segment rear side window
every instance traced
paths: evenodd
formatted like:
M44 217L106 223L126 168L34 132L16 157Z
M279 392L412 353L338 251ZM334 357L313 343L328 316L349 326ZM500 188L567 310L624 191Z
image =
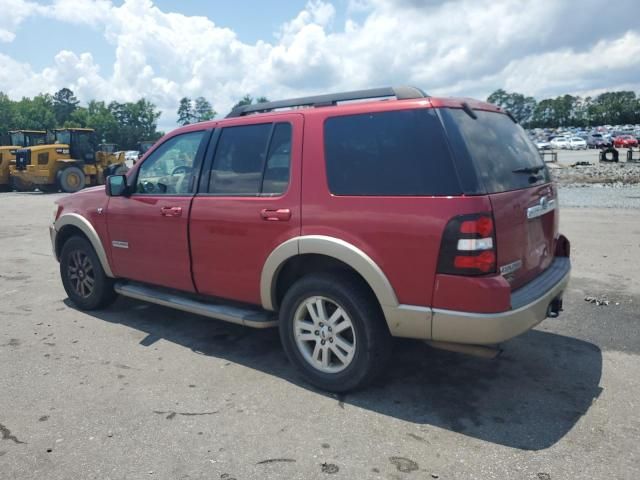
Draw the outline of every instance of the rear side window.
M505 114L474 110L477 119L473 118L461 109L442 109L441 112L453 150L459 165L467 164L474 169L478 180L486 193L495 193L525 188L550 181L549 173L539 153L522 128Z
M287 123L267 124L259 124L224 128L221 133L214 157L209 186L209 193L220 195L248 196L281 194L286 190L289 180L291 141L291 125Z
M333 117L326 120L324 130L325 153L327 176L330 192L336 195L386 196L412 196L459 195L461 191L441 124L436 113L430 108Z

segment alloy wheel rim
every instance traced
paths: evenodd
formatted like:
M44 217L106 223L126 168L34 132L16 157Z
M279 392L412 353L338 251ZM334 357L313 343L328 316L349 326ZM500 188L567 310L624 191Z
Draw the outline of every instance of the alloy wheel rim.
M322 296L314 296L305 299L299 305L295 312L293 326L296 345L306 362L319 371L326 373L338 373L347 368L353 360L356 350L356 339L354 326L346 310L333 300Z
M93 293L95 286L95 276L93 266L89 257L82 251L76 250L71 253L67 267L68 275L72 287L75 293L84 298L88 297Z

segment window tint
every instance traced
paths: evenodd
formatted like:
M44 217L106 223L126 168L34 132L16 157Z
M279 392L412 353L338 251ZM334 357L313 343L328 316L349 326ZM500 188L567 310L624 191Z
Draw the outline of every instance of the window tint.
M284 193L286 190L289 182L290 168L291 144L291 125L287 123L280 123L275 126L269 149L269 153L263 179L262 194L269 194L274 195Z
M325 151L327 175L330 190L334 195L455 195L461 192L439 119L433 109L417 109L328 118L325 124Z
M136 192L146 194L187 194L193 192L193 167L200 144L205 132L199 131L175 136L171 138L158 147L142 164L138 173Z
M282 193L286 190L289 181L291 130L290 123L281 123L274 126L272 123L223 128L221 133L213 162L208 192L220 195L241 195L254 196L262 194L271 195Z
M486 192L493 193L525 188L550 181L549 173L539 153L522 128L506 115L494 112L476 111L477 120L471 117L461 109L443 109L442 114L456 158L469 160ZM515 169L543 167L535 176L527 173L514 173Z

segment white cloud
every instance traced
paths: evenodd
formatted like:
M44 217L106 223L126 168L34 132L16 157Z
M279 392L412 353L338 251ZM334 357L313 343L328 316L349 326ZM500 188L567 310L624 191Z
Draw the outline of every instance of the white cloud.
M115 48L113 72L105 76L90 53L60 51L49 67L35 73L30 66L1 55L0 88L11 96L31 95L68 86L82 99L133 100L144 95L164 110L163 127L171 127L180 96L206 96L222 115L244 94L265 95L273 99L304 94L395 84L414 84L433 94L483 97L500 87L533 95L589 92L620 87L640 90L640 30L633 15L621 17L603 14L602 7L586 1L577 10L569 0L350 0L345 25L336 26L336 9L329 1L315 0L278 30L276 39L249 44L240 41L233 30L217 26L211 19L163 12L149 0L127 0L119 7L106 0L56 0L48 8L23 0L0 0L0 7L6 6L12 13L0 17L0 41L12 41L22 21L30 15L39 15L59 21L90 24ZM619 10L637 12L636 0L620 0Z
M41 10L41 8L37 3L23 0L0 0L0 42L12 42L15 38L15 31L26 18Z

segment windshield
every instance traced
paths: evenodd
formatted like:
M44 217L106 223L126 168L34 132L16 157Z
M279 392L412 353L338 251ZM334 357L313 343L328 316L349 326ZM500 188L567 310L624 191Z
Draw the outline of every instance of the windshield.
M71 142L71 133L68 131L56 131L55 134L55 143L58 144L64 144L69 145Z
M509 191L549 182L550 178L547 168L534 144L530 140L523 129L506 115L499 113L475 110L475 119L461 109L443 109L442 113L452 146L457 158L471 162L475 170L479 182L488 193Z

